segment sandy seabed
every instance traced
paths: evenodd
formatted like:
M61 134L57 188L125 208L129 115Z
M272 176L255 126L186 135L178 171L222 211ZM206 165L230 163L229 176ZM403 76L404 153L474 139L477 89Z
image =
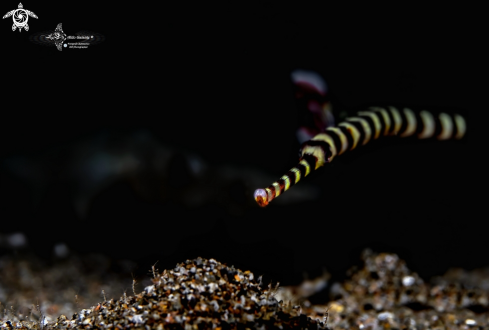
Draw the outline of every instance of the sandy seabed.
M452 269L442 277L433 278L429 283L410 270L397 255L389 253L375 253L367 249L362 254L363 266L351 267L343 283L329 283L329 274L325 273L320 277L293 287L268 284L248 270L241 270L212 259L198 258L184 261L162 272L153 267L147 279L133 285L130 273L123 275L108 271L109 260L103 256L71 257L48 266L33 257L21 259L4 255L0 260L0 299L3 311L0 327L14 329L100 329L104 328L125 329L473 329L489 329L489 271L480 269L469 272L461 269ZM321 304L312 304L307 298L321 290L329 290L330 299Z

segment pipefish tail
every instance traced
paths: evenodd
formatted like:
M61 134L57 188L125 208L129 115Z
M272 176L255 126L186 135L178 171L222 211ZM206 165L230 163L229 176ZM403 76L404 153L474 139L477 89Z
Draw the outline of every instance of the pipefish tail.
M300 153L301 157L298 164L290 170L278 180L266 188L255 190L254 197L259 206L264 207L312 172L330 162L337 156L366 144L370 141L385 136L414 137L421 139L435 138L439 140L461 140L467 133L467 120L462 115L442 113L437 114L424 110L417 113L408 108L399 108L392 106L386 107L372 107L365 111L359 112L357 116L351 117L335 126L326 128L323 132L319 133L310 140L303 143Z

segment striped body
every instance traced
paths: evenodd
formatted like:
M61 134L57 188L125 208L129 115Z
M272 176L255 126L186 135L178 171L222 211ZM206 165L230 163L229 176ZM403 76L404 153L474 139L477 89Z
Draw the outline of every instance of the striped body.
M301 152L301 158L299 164L266 189L257 189L254 195L256 202L263 207L290 188L294 184L298 183L300 179L327 163L331 162L335 156L340 155L347 151L352 150L382 136L393 136L408 137L415 136L420 139L435 138L439 140L462 139L467 131L467 122L463 117L457 114L452 115L444 113L436 115L424 110L417 113L408 108L398 108L391 106L387 107L371 107L367 111L359 112L357 116L348 118L336 126L328 128L303 144Z

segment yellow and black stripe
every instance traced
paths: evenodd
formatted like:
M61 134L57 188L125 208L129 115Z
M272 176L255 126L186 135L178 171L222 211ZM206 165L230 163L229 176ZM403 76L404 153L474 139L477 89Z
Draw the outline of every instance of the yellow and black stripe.
M408 108L401 109L391 106L386 107L371 107L367 111L359 112L357 116L348 118L335 127L330 127L310 140L304 143L301 150L301 156L299 164L293 168L278 180L265 189L257 189L254 194L255 201L263 207L297 183L312 171L332 161L334 157L356 148L382 136L392 136L409 137L414 136L420 139L435 138L439 140L461 139L467 134L467 120L459 114L440 113L436 115L425 110L416 112Z

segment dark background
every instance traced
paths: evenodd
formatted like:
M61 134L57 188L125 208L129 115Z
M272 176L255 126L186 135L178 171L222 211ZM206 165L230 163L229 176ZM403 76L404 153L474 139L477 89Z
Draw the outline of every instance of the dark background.
M23 2L24 8L35 12L40 19L29 18L30 31L11 32L12 18L2 20L2 105L0 125L1 160L16 155L40 155L51 149L108 127L128 132L136 128L148 128L165 144L194 151L214 166L226 164L258 168L278 178L297 162L297 110L290 81L290 71L298 68L314 70L326 76L334 108L352 111L376 104L411 105L457 112L472 117L484 107L478 90L480 69L469 13L457 8L425 8L348 6L294 7L265 3L256 8L234 5L224 8L205 4L172 6L143 3L105 7L97 2L84 2L76 5L54 2L43 4ZM0 211L2 233L21 231L27 235L31 249L46 257L56 242L65 241L72 251L105 253L114 258L135 259L143 273L158 259L160 269L173 267L176 262L201 255L249 269L285 284L300 282L303 270L317 275L322 265L339 278L358 258L363 247L396 252L424 277L441 274L452 266L470 268L488 265L482 194L486 185L475 150L469 153L469 142L394 141L371 145L348 156L337 158L331 166L306 180L322 188L320 200L292 206L248 207L243 216L231 216L216 204L192 211L171 202L150 203L141 201L123 184L111 186L97 201L97 208L83 221L77 218L61 188L52 186L39 209L31 206L28 184L3 171L2 175ZM105 35L105 42L85 49L62 49L35 45L27 40L30 33L54 29L59 22L68 36L85 29ZM4 12L15 9L18 3L1 4ZM250 196L256 187L249 187L246 193Z

